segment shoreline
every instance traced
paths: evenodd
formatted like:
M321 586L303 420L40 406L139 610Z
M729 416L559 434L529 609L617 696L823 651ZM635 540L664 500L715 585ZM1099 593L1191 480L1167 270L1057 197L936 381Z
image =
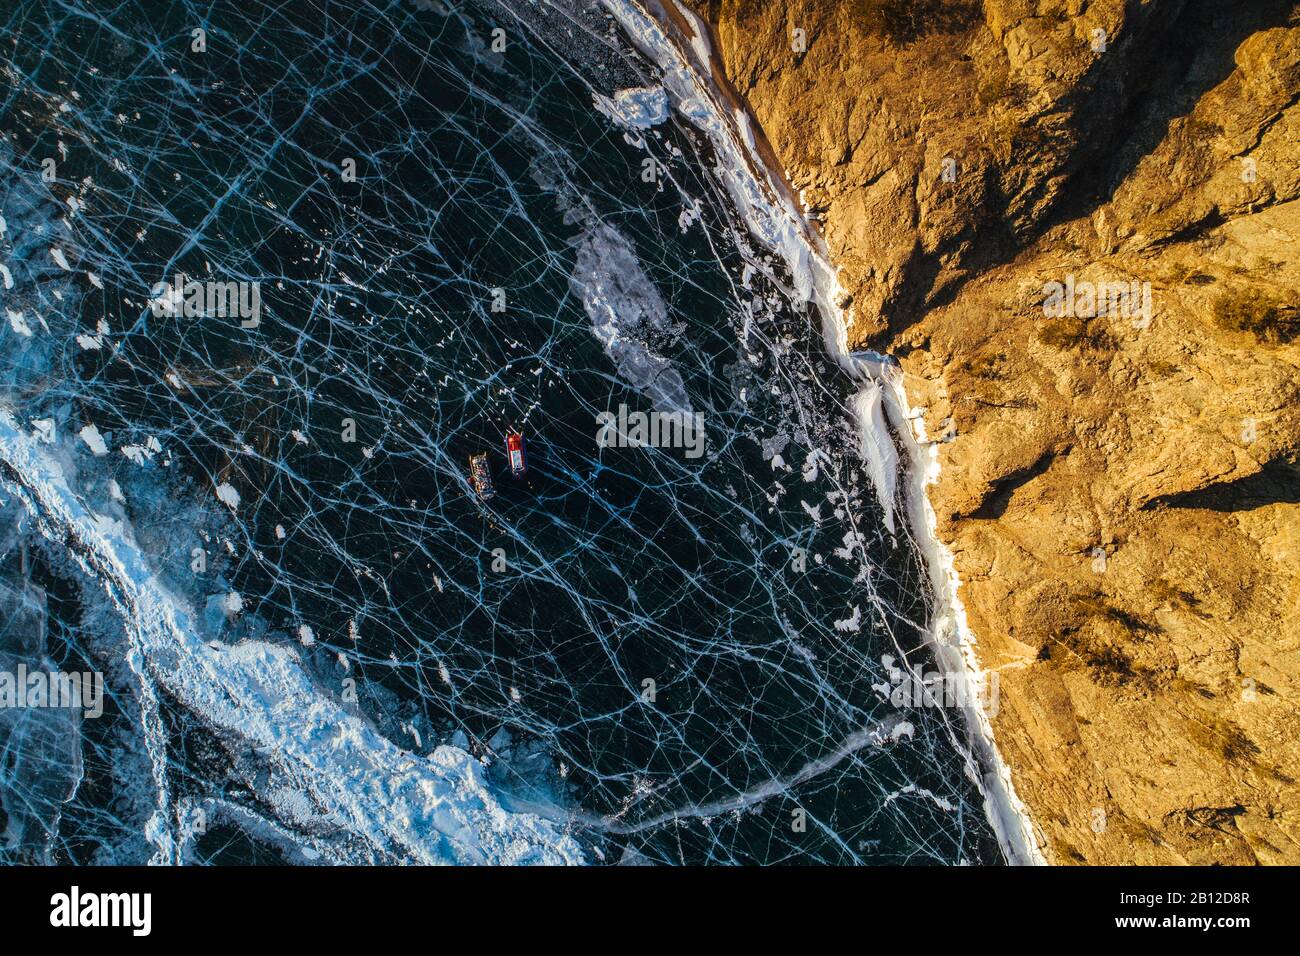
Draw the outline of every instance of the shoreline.
M701 17L671 0L601 0L633 43L665 72L663 82L674 108L709 138L724 165L724 180L753 235L786 263L801 295L815 305L823 318L823 336L828 352L861 388L855 397L853 413L867 453L873 447L887 457L878 428L861 413L867 408L883 407L895 434L883 436L891 452L908 456L902 467L907 524L925 565L935 602L928 641L939 663L964 680L967 700L979 699L973 692L985 675L975 656L974 641L958 591L960 585L951 551L937 538L935 514L925 489L938 475L938 460L925 437L923 420L911 414L900 367L889 356L850 352L847 335L854 317L838 305L843 294L824 242L792 190L753 116L727 82L717 65L715 38ZM966 769L984 796L986 816L1010 865L1044 865L1028 810L1016 794L1009 769L999 752L988 715L977 707L965 707L962 711L973 755L954 735L954 742L969 761ZM891 520L897 490L875 482L887 522ZM718 101L726 102L736 115L725 117Z
M970 627L959 591L961 582L953 554L937 535L937 519L926 488L937 480L940 468L935 445L926 438L923 417L911 414L901 370L895 366L887 370L887 386L884 391L899 434L906 436L905 448L911 463L905 470L910 527L917 536L936 603L930 636L931 644L944 666L961 675L966 682L964 700L979 700L986 671L979 665L975 647L977 639ZM1046 865L1029 811L1014 789L1011 772L998 747L989 715L981 706L964 708L970 739L978 752L974 761L981 772L980 787L986 798L986 812L1011 865Z

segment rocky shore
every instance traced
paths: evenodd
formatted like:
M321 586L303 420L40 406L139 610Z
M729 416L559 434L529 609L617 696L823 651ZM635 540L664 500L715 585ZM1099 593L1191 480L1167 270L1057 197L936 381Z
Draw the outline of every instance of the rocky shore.
M782 0L767 3L710 0L695 7L710 23L726 76L822 232L841 279L852 347L885 350L901 360L907 394L939 448L940 478L929 489L939 537L952 552L981 667L999 672L1000 703L993 731L1045 858L1054 863L1300 863L1300 833L1300 311L1300 19L1292 2L1065 0Z

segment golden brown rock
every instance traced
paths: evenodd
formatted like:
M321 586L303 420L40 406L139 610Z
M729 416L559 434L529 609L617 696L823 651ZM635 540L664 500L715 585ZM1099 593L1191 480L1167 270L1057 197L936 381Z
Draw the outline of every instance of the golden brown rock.
M699 7L713 24L727 75L748 104L823 233L851 300L854 344L885 348L901 358L911 402L924 408L928 435L952 439L940 446L941 478L930 490L941 537L953 551L981 663L1001 674L996 739L1052 863L1300 863L1300 325L1300 22L1290 2L1066 0L786 0L762 3L714 0ZM1052 282L1079 288L1149 282L1150 300L1111 297L1109 314L1047 315Z

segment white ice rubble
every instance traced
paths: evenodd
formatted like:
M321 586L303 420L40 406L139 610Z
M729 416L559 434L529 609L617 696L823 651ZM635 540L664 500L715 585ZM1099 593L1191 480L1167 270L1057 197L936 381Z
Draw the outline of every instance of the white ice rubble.
M640 130L649 129L666 121L670 113L667 93L659 86L618 90L612 98L593 93L593 101L597 110L625 128Z

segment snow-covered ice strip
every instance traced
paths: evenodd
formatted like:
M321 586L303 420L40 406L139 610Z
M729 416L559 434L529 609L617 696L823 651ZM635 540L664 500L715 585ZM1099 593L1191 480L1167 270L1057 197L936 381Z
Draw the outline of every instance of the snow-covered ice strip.
M824 244L779 173L764 162L748 115L721 91L712 77L721 71L704 22L690 9L675 0L601 0L634 45L663 71L663 86L675 111L709 138L718 158L719 172L734 203L754 237L784 260L799 294L817 304L823 316L823 336L830 354L862 387L853 404L864 456L891 531L898 492L890 470L897 458L884 449L895 447L895 436L906 457L902 494L911 530L924 557L936 603L929 637L939 663L968 682L966 700L979 701L984 678L975 651L975 640L958 593L959 581L951 552L938 540L934 513L925 489L938 475L937 451L925 438L923 422L911 413L898 364L887 356L849 351L849 317L838 304L844 295ZM1014 864L1044 864L1027 810L1015 792L1010 772L996 747L988 714L972 705L964 711L975 753L967 768L984 794L987 815L1008 861ZM690 35L676 26L668 33L671 24L684 24Z
M61 466L4 410L0 409L0 486L23 502L41 532L68 551L91 577L102 584L132 637L132 663L142 682L142 698L154 699L154 686L160 687L221 733L240 739L274 765L294 786L261 796L278 809L290 793L301 805L293 815L301 821L306 811L319 827L353 835L371 849L367 856L430 864L584 864L583 850L563 827L532 814L509 812L489 789L481 763L460 748L442 745L425 757L402 750L312 684L294 648L256 641L225 645L200 639L191 610L156 577L125 524L93 513L72 489ZM176 861L176 841L169 832L164 780L158 780L161 802L148 827L160 862ZM164 757L154 753L156 778Z
M904 493L910 526L924 557L936 603L930 630L931 645L943 670L965 680L961 700L980 701L988 684L975 650L976 637L970 628L959 592L960 580L951 551L938 538L936 516L925 488L939 477L938 445L927 440L923 417L912 414L904 386L902 371L895 362L862 358L882 383L883 400L907 457ZM1016 793L1010 770L997 748L990 716L981 705L963 708L978 766L971 768L986 798L986 813L1009 862L1019 865L1045 865L1029 812Z

